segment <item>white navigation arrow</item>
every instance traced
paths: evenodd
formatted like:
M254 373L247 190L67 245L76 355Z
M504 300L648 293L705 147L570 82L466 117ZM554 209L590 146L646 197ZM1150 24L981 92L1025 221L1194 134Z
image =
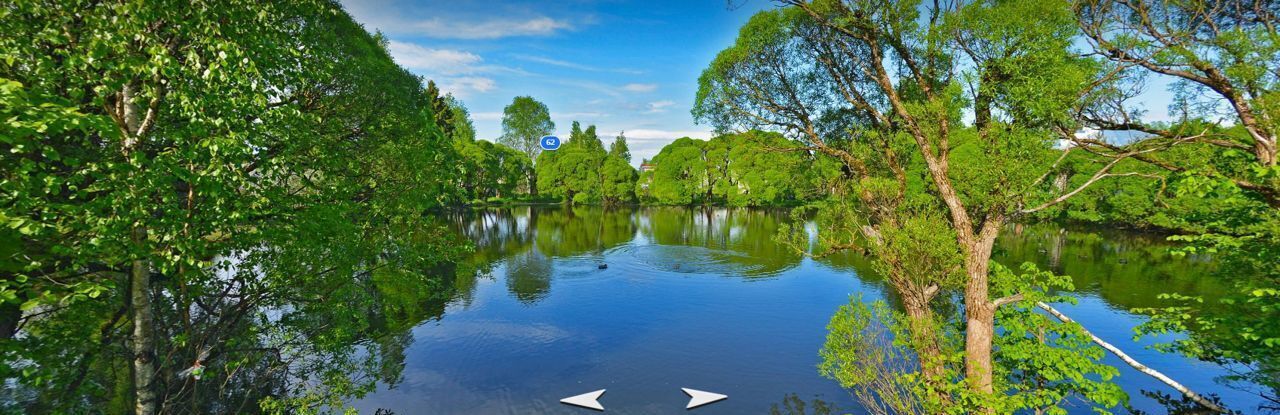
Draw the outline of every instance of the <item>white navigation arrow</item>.
M596 400L605 393L606 389L602 389L596 391L590 392L561 399L560 402L565 404L603 411L604 407Z
M686 409L690 409L715 402L722 400L727 399L727 395L703 391L687 388L681 388L685 393L691 397Z

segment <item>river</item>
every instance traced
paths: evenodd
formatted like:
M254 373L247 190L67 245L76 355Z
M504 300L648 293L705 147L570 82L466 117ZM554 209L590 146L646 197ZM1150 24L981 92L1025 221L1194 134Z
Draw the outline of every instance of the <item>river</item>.
M820 376L816 367L830 317L853 296L875 300L888 291L863 258L847 254L816 260L801 256L772 240L780 224L790 219L783 211L710 208L517 207L471 211L454 216L453 225L477 244L469 276L457 278L436 313L416 322L404 342L402 377L351 403L362 412L389 411L399 414L477 414L588 413L592 411L560 404L561 398L607 388L600 402L610 414L680 413L689 399L680 387L726 394L729 399L692 410L698 414L799 414L862 413L856 401L833 381ZM1160 238L1119 232L1066 229L1050 225L1010 226L997 242L996 259L1013 267L1027 260L1074 279L1078 304L1058 307L1099 336L1129 352L1133 357L1202 393L1216 394L1230 407L1248 412L1260 398L1215 382L1228 368L1146 348L1159 339L1133 340L1133 328L1143 320L1128 309L1160 305L1159 293L1170 292L1214 298L1230 288L1209 276L1214 264L1208 257L1175 258ZM1168 412L1156 395L1177 393L1109 355L1106 362L1121 369L1117 381L1130 396L1132 408L1148 413ZM1088 408L1076 406L1071 413L1092 413Z

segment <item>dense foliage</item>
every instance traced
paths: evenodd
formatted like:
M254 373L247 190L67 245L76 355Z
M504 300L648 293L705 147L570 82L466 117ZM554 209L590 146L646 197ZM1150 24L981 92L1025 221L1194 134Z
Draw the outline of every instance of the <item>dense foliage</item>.
M626 141L625 132L620 132L619 134L611 144L609 150L609 154L617 157L629 163L631 162L632 157Z
M829 1L787 1L782 8L759 13L744 26L735 45L721 52L702 75L694 115L722 130L767 129L780 132L814 153L842 164L840 180L830 198L816 205L820 246L831 251L857 249L869 252L900 298L902 311L849 314L902 327L895 335L917 360L911 367L876 368L877 361L853 359L849 370L881 374L857 377L851 384L869 407L885 401L902 400L884 412L961 412L1060 411L1066 397L1080 397L1106 408L1121 402L1114 388L1091 386L1082 379L1106 379L1113 371L1096 363L1100 357L1089 343L1069 339L1080 328L1046 322L1026 310L1045 300L1036 293L1062 288L1061 279L1028 267L1017 273L991 263L993 240L1005 224L1056 207L1107 178L1151 176L1146 161L1171 145L1144 141L1113 144L1072 134L1083 126L1101 124L1088 117L1112 108L1112 100L1125 93L1128 66L1075 53L1073 42L1089 24L1081 23L1094 3L979 1L943 7L910 1L888 3ZM806 229L792 227L779 236L802 249L812 242ZM1039 378L1048 367L1080 369L1071 382ZM1055 139L1092 147L1082 159L1056 145ZM840 349L885 347L871 335ZM953 312L949 291L963 302L962 317ZM1132 59L1135 54L1111 53L1118 60ZM964 378L964 387L951 387L956 378ZM1122 1L1116 8L1144 6Z
M1277 4L1263 1L978 1L953 3L796 0L752 17L733 46L721 52L703 73L693 115L723 130L763 129L781 132L813 153L840 162L842 174L830 197L816 204L819 246L834 252L853 248L870 253L893 286L901 311L854 305L836 317L827 373L854 388L867 406L898 413L1062 411L1063 398L1078 397L1104 408L1119 404L1115 390L1091 383L1115 372L1096 364L1100 355L1080 338L1080 327L1046 322L1027 310L1043 290L1065 288L1058 278L1029 267L1017 273L991 262L993 239L1007 222L1047 217L1110 222L1183 231L1184 252L1209 252L1219 256L1236 276L1241 293L1202 308L1195 297L1178 306L1142 310L1156 317L1142 330L1148 334L1190 330L1191 336L1165 347L1209 360L1250 365L1238 378L1275 388L1276 312L1277 197L1275 88L1278 79ZM1149 74L1174 79L1176 123L1145 123L1134 98L1146 91ZM903 346L904 350L879 356L915 356L914 365L883 367L883 359L850 359L848 352ZM779 235L800 249L813 242L806 229L795 227ZM892 346L867 331L877 326L862 320L878 320L891 327ZM1039 377L1067 367L1082 370L1065 383ZM1213 401L1182 389L1195 404L1221 411ZM964 305L958 316L947 292L955 292ZM950 387L956 378L964 378L964 388Z
M405 343L387 340L404 334L394 317L415 313L446 289L441 280L466 244L421 213L441 207L455 195L448 178L459 157L433 118L432 99L417 77L393 63L380 37L371 36L333 2L135 2L23 1L0 8L0 112L2 248L0 375L6 383L3 410L19 412L201 413L308 412L341 405L344 399L368 391L374 381L399 382L396 356Z
M1245 369L1221 381L1233 387L1239 379L1264 386L1260 394L1271 402L1260 409L1280 411L1280 325L1273 324L1280 316L1280 222L1280 166L1277 162L1280 115L1277 99L1280 95L1280 55L1280 2L1239 0L1208 6L1203 2L1155 1L1122 2L1118 1L1083 2L1075 7L1080 34L1123 82L1115 89L1100 96L1097 105L1084 107L1078 115L1084 124L1103 131L1136 134L1140 137L1123 148L1101 139L1079 140L1080 148L1105 159L1118 159L1131 149L1146 149L1135 157L1148 181L1127 180L1096 196L1104 201L1118 195L1121 203L1069 206L1066 215L1090 214L1090 219L1111 223L1125 222L1156 227L1179 234L1170 238L1185 244L1178 254L1210 254L1223 264L1218 273L1205 276L1220 278L1236 286L1233 293L1217 299L1166 295L1163 306L1138 309L1154 318L1140 330L1140 334L1189 333L1188 337L1158 347L1219 363L1242 365ZM1171 111L1178 115L1173 122L1143 122L1132 91L1142 91L1145 78L1155 76L1173 80Z
M556 197L566 202L575 204L594 203L610 205L633 202L636 198L632 191L637 173L623 156L628 156L624 137L619 136L612 146L614 151L606 152L596 132L596 127L592 125L583 130L578 122L574 122L568 139L556 151L544 151L538 156L536 165L537 187L544 196Z
M515 149L526 155L531 164L535 162L541 150L539 142L541 138L554 132L555 124L550 118L550 112L546 105L529 96L518 96L513 99L512 103L504 108L503 113L502 126L503 134L498 138L497 142ZM537 195L537 187L536 176L533 171L529 170L526 177L528 193Z
M446 116L437 118L438 124L454 126L449 134L455 150L460 156L462 163L459 167L461 171L457 177L463 202L478 204L512 199L527 191L527 178L532 169L531 161L525 153L507 146L484 140L476 140L475 131L467 109L462 103L451 96L447 96L441 113Z
M820 199L826 195L828 180L838 174L838 166L828 160L813 157L806 149L776 133L754 131L745 133L720 135L706 141L687 138L681 138L666 146L648 163L654 168L642 174L636 185L636 193L643 202L670 205L707 204L737 206L768 206L785 205Z

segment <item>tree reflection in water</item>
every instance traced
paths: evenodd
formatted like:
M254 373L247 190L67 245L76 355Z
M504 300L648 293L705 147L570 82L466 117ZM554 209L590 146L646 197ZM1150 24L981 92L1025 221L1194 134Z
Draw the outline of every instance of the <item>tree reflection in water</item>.
M270 412L304 412L343 407L344 401L371 391L378 382L396 386L401 380L406 348L414 341L410 329L427 320L440 318L460 281L474 280L475 268L453 264L468 243L459 233L433 220L384 228L335 220L326 222L261 224L276 229L257 248L213 260L213 278L171 279L157 276L153 289L160 409L166 413L216 414ZM106 413L128 413L132 408L125 308L113 309L109 306L126 304L121 292L108 292L101 301L74 302L29 322L26 336L5 347L34 348L42 366L53 367L54 388L36 389L21 385L5 389L3 409L29 413L58 412L89 408Z
M400 227L396 233L365 234L354 227L327 223L293 229L253 251L220 262L219 278L200 286L180 286L161 280L157 289L182 295L157 295L157 324L165 411L176 413L239 413L337 408L381 384L391 389L402 383L407 349L414 341L412 328L443 317L447 304L470 305L478 280L500 269L511 296L528 305L545 298L553 286L557 258L604 258L618 249L633 249L637 260L668 266L696 266L683 252L694 250L710 258L696 272L749 278L774 275L797 266L802 257L771 239L789 216L782 212L704 208L520 208L471 210L444 215L444 224L428 222ZM1163 245L1140 237L1074 231L1048 226L1026 226L1019 232L1011 228L999 240L996 260L1010 264L1031 261L1074 278L1076 286L1122 308L1149 306L1156 298L1151 286L1210 296L1225 289L1214 279L1194 278L1214 266L1209 260L1170 261ZM24 346L37 347L51 361L64 361L60 376L73 380L58 393L10 388L4 398L32 413L66 406L72 396L94 396L86 403L107 412L127 412L129 367L121 311L101 304L123 304L117 292L110 301L76 303L63 310L53 310L28 331L36 334ZM844 253L817 261L824 266L848 271L872 286L883 284L860 255ZM839 410L819 399L804 400L793 394L772 406L771 414L828 414ZM455 261L444 261L449 250L466 246L469 239L475 250ZM198 381L189 372L198 361L203 371ZM95 339L88 342L58 341L62 339Z
M828 415L840 413L838 407L831 403L823 400L816 397L807 402L796 394L786 394L782 402L771 406L769 413L771 415Z

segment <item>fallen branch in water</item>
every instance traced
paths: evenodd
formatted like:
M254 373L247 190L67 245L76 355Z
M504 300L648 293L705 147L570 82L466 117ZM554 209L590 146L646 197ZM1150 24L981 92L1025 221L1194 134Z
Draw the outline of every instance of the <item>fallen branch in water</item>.
M1210 410L1221 413L1227 413L1227 410L1201 395L1172 379L1160 372L1144 365L1111 344L1101 339L1081 326L1083 332L1090 337L1092 341L1118 357L1131 367L1160 381L1180 392L1186 397ZM1059 311L1044 302L1037 302L1036 305L1064 323L1073 323L1074 321Z

